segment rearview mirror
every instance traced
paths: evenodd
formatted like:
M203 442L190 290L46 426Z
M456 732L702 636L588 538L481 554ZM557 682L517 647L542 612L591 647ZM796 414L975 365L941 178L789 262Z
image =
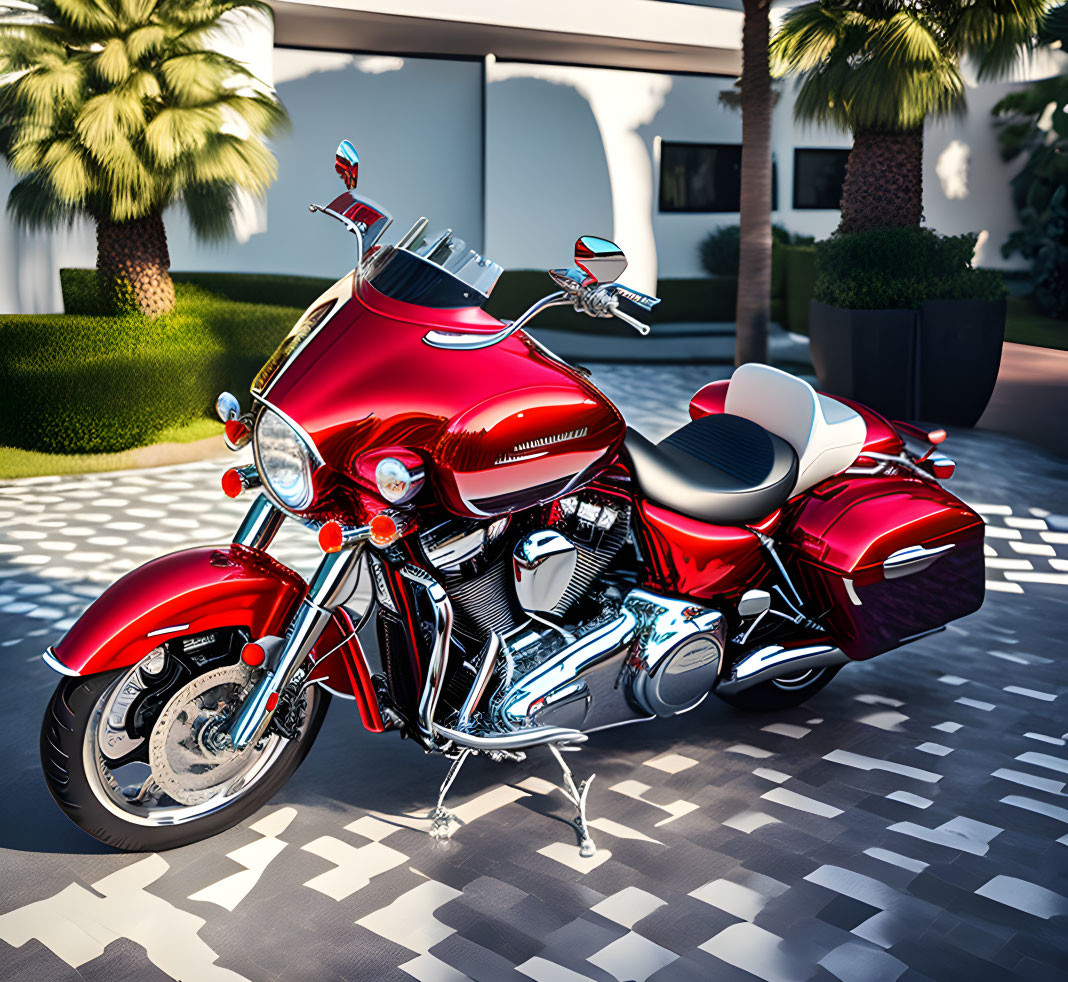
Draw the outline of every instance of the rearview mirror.
M344 140L339 145L336 152L335 170L341 177L347 189L352 190L356 188L357 184L359 164L358 154L353 144L349 140Z
M574 259L575 265L599 283L614 283L623 273L628 265L626 257L618 245L606 239L593 236L582 236L575 243Z

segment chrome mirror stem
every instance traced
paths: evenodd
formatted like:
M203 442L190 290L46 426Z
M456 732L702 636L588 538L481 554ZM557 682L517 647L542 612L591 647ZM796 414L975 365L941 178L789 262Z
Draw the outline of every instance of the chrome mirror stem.
M362 231L357 224L342 214L326 206L311 204L308 210L313 213L320 212L341 222L351 232L357 237L356 275L359 277L364 252Z

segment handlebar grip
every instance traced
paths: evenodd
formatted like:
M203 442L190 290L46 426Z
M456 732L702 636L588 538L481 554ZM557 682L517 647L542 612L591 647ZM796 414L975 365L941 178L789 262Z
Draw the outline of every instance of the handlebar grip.
M640 334L644 336L650 334L650 327L633 317L619 309L618 305L614 305L612 308L613 315L631 326Z

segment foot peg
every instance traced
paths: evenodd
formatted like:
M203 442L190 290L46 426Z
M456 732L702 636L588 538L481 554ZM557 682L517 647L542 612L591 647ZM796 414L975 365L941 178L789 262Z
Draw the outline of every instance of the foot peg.
M589 789L596 775L592 775L576 787L573 775L556 744L549 744L549 748L555 757L563 772L564 787L559 790L577 810L577 817L569 823L575 828L579 837L580 857L591 858L596 854L596 847L590 835L586 815L587 798Z

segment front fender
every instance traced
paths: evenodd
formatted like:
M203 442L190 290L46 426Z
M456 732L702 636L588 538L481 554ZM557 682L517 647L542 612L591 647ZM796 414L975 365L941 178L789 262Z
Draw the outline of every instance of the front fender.
M72 675L91 675L133 665L157 646L171 638L232 626L246 627L253 638L282 633L286 622L308 588L301 576L261 551L233 545L223 548L202 548L185 550L150 561L120 578L92 603L54 649L54 658Z

